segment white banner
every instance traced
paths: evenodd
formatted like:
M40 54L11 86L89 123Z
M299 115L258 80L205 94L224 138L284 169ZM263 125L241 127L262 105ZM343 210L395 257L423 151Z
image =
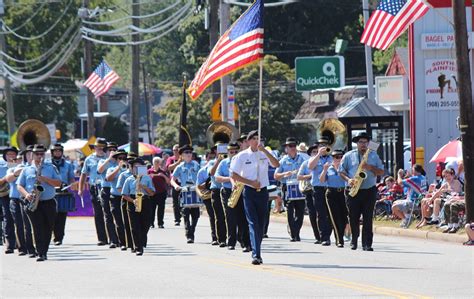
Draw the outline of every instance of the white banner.
M429 110L448 110L459 109L459 100L457 92L457 69L455 59L427 59L425 62L425 87L426 109Z

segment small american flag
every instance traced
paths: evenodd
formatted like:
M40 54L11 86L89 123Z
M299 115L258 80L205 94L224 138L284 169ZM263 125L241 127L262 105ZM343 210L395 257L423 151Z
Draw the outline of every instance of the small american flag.
M211 52L209 56L196 74L188 89L188 93L192 100L196 100L204 91L211 84L222 77L246 66L260 60L263 56L263 39L264 35L263 22L263 11L264 5L263 0L256 0L224 34L220 38Z
M110 67L107 63L106 63L104 59L84 83L84 87L85 86L94 94L95 98L98 98L107 92L117 80L121 79Z
M381 0L376 10L368 20L361 38L361 43L367 44L369 46L383 50L387 49L410 25L427 13L429 6L424 0Z

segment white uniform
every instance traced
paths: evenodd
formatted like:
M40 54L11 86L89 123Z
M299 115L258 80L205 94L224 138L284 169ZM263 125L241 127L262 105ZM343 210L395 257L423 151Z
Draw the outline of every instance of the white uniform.
M270 161L264 153L260 151L253 152L250 147L238 154L232 159L230 167L230 171L235 173L239 175L244 178L251 180L259 180L261 188L267 187L269 184L268 172L268 168Z

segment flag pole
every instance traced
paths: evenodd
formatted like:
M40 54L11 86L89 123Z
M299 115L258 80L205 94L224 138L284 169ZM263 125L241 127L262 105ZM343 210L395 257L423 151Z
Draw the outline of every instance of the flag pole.
M262 58L259 63L260 67L260 73L259 92L259 106L258 125L258 131L259 143L261 140L261 129L262 111L262 107L263 87L263 58Z

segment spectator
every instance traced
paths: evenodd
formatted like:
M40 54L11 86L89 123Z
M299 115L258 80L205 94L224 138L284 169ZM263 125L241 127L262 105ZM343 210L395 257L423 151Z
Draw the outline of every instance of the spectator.
M469 241L464 242L463 245L472 246L474 245L474 222L472 222L465 225L465 229L469 239L467 240Z
M465 200L464 196L458 195L448 196L446 202L444 205L444 217L446 222L448 226L443 231L443 233L456 233L459 229L459 216L460 212L465 212Z
M433 204L433 213L431 221L427 222L428 225L435 225L440 223L440 211L442 206L446 200L447 197L452 193L458 193L462 192L462 185L459 180L455 179L455 171L452 169L446 169L442 171L443 178L443 182L441 186L433 195L430 199L429 204Z
M164 220L165 204L170 183L169 173L162 168L163 162L162 158L158 157L153 157L153 166L148 170L148 174L152 179L153 184L156 190L155 194L151 197L152 207L150 210L151 214L151 227L154 227L155 219L155 214L157 217L157 223L159 228L164 228Z
M376 211L383 211L387 216L392 214L392 205L395 200L403 199L403 189L395 180L392 176L387 176L384 180L385 186L379 190L379 198L376 203Z
M431 198L436 191L436 184L430 184L428 191L425 195L423 199L421 201L421 219L419 223L417 224L416 228L420 228L426 225L428 221L432 220L431 219L430 215L432 214L432 209L430 206Z
M397 180L399 184L408 189L407 200L398 200L394 202L392 207L394 215L402 220L400 227L408 227L410 221L411 213L414 208L415 202L419 197L427 191L427 181L425 176L426 174L422 166L418 164L414 164L412 168L412 175L408 178L402 179L405 170L401 169L398 172L398 178Z

